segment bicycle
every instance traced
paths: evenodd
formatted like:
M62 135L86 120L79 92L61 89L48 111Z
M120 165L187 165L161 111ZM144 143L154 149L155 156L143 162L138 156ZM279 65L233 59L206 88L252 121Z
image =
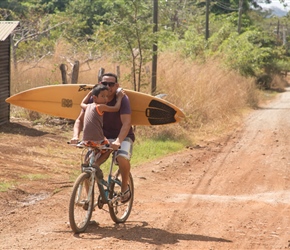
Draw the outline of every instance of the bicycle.
M71 228L75 233L79 233L84 232L87 228L91 219L93 210L97 208L107 211L103 208L106 203L108 205L110 216L113 221L117 223L124 223L128 218L132 210L134 195L134 187L133 178L130 172L129 182L128 184L131 192L131 197L129 201L125 203L121 203L121 186L122 180L119 168L113 175L113 168L116 162L116 151L112 151L109 145L93 145L93 143L88 143L91 145L83 144L77 144L77 147L84 148L82 155L82 159L84 160L81 165L81 173L77 178L73 186L69 204L69 220ZM111 151L112 157L108 176L106 181L100 168L93 165L98 154L105 151ZM97 201L94 203L95 197L97 197ZM89 162L87 164L83 162Z

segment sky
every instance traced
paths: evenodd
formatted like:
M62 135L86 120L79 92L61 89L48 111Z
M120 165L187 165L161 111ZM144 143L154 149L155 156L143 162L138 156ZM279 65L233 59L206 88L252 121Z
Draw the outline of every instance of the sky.
M285 0L285 2L288 6L286 8L277 0L272 0L272 3L270 4L265 4L259 3L260 6L265 9L269 9L271 8L274 12L275 14L279 16L286 15L289 10L290 12L290 0Z

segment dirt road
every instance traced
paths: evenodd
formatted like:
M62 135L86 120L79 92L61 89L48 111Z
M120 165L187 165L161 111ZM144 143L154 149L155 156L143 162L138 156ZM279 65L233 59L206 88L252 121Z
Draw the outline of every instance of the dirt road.
M30 172L46 173L51 177L47 180L19 180L18 186L7 193L0 193L0 249L144 249L212 249L290 249L290 109L290 91L279 94L277 100L255 111L246 118L242 126L219 140L203 142L198 147L135 167L132 171L135 182L135 201L132 213L127 223L118 226L112 222L107 212L98 210L93 213L93 220L86 233L75 235L71 232L68 222L68 202L72 183L68 177L69 169L73 163L68 163L70 158L74 156L75 151L65 155L58 154L50 155L54 148L61 148L64 140L57 132L49 133L25 123L13 123L0 129L0 175L1 181L26 174ZM43 152L34 152L35 144L50 143L50 151L43 144ZM22 145L16 153L14 145Z

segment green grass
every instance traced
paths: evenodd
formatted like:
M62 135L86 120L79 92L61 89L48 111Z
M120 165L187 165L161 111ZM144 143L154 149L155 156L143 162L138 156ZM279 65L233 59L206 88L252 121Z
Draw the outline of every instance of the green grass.
M50 177L48 175L40 174L29 174L25 175L21 175L20 178L24 179L28 179L32 181L34 180L38 180L47 179Z
M9 190L7 189L10 189L13 185L14 187L15 183L9 182L0 182L0 192L5 192Z
M181 150L185 147L184 143L180 141L166 140L160 140L148 139L144 141L143 140L140 144L138 141L133 145L133 153L131 161L131 166L136 166L145 162L151 161L155 159Z
M137 166L143 163L148 162L163 156L182 150L185 146L183 141L168 140L146 139L148 140L144 140L136 141L133 145L133 154L131 160L131 166L132 168ZM108 173L110 165L111 161L111 157L109 157L109 158L101 167L104 173Z
M80 168L76 169L72 169L70 172L69 177L69 181L70 181L74 182L80 174L81 172Z
M53 191L53 195L54 195L60 192L62 189L58 188L57 188Z

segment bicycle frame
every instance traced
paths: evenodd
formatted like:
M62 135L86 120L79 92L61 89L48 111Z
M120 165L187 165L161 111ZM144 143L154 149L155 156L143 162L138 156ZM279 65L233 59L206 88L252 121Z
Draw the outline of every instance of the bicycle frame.
M121 184L122 183L118 180L113 178L112 174L115 160L115 152L112 152L112 159L110 165L108 177L107 182L103 177L102 179L96 178L96 169L93 165L95 161L96 156L98 152L94 148L90 147L87 147L89 153L91 151L89 158L89 166L87 167L83 167L82 170L84 172L89 172L91 176L90 180L91 184L90 182L88 193L89 195L88 197L90 198L92 194L92 190L96 179L96 182L100 191L100 195L102 198L102 202L103 204L107 204L112 207L115 201L120 200L119 196L114 197L113 200L109 199L109 195L111 183L114 182L118 185L120 186ZM95 208L98 204L98 200L94 205Z
M122 182L122 177L118 168L117 173L113 173L113 168L115 164L115 152L112 153L112 159L107 180L105 180L100 168L94 165L97 154L103 150L113 150L107 145L98 147L81 145L77 147L85 148L82 155L82 162L81 173L77 178L74 184L69 204L69 219L72 230L76 233L84 232L88 226L93 212L96 206L101 210L106 203L108 205L110 216L113 221L117 223L124 223L128 218L132 209L132 207L134 196L134 187L133 178L131 172L129 176L128 186L130 189L130 201L122 202L121 190ZM97 185L98 191L97 201L95 201L95 184Z

